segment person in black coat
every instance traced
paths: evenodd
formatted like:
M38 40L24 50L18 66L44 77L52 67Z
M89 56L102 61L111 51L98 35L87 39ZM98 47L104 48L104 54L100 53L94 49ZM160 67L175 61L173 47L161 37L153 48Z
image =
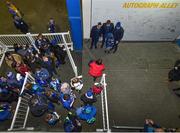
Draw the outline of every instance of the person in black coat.
M101 33L103 36L103 38L101 48L103 48L107 34L109 33L113 33L114 28L114 24L110 22L112 21L108 20L107 21L107 22L103 24L103 26L101 28Z
M94 45L95 48L97 48L97 44L99 40L99 38L101 34L101 24L99 21L98 25L93 26L91 30L90 37L92 40L91 39L91 44L90 49L92 49Z
M88 90L86 93L81 96L81 100L83 101L84 105L91 105L97 101L97 98L96 98L91 90Z
M28 25L27 25L23 19L18 17L19 16L14 16L13 19L14 24L16 28L20 30L21 32L25 34L28 33L29 29Z
M65 59L67 55L66 51L63 50L63 47L60 47L60 46L55 43L57 42L52 42L51 44L53 45L50 45L50 51L55 54L53 55L57 58L58 62L62 63L60 64L65 64Z
M117 22L117 23L113 32L114 38L114 44L112 48L110 49L115 51L112 52L115 53L117 51L118 45L121 40L122 39L124 34L124 30L123 27L122 27L120 22Z
M174 67L172 67L174 68L170 70L168 74L169 83L170 82L175 81L179 81L180 79L180 60L177 60L175 63Z
M47 110L48 112L48 102L46 96L42 95L34 95L30 100L28 104L29 104L30 109L30 113L31 112L33 116L38 117L39 117L46 113Z

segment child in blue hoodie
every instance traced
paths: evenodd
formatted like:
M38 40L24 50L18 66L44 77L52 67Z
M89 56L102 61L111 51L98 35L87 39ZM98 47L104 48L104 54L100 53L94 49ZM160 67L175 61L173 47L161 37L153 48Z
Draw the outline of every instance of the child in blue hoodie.
M110 51L113 47L114 43L114 37L112 33L108 33L107 36L106 40L105 41L106 44L105 53L110 53Z

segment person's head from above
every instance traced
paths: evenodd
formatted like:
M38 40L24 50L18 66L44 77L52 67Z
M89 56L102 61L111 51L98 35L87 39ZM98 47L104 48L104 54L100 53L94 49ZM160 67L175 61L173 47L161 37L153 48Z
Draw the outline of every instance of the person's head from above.
M101 22L98 22L97 28L100 29L102 25Z
M23 44L22 47L23 49L27 49L28 48L27 44Z
M12 17L15 19L13 20L17 20L17 21L22 19L18 16L16 15Z
M46 115L45 121L48 122L52 117L52 113L51 115L50 113Z
M43 55L42 59L44 60L42 61L46 61L44 62L48 61L48 57L44 55Z
M33 106L34 106L38 104L38 99L34 97L34 98L31 99L31 102Z
M92 106L88 105L88 106L84 108L83 113L86 114L90 114L92 111Z
M49 20L49 24L54 24L55 22L53 18L50 18Z
M50 97L52 93L53 92L49 90L48 89L45 93L47 97Z
M111 22L111 20L107 20L106 25L106 26L110 26Z
M63 82L65 83L62 83L61 88L62 92L63 91L67 89L71 87L70 86L67 82Z
M41 70L41 68L42 67L38 66L35 68L36 72Z
M102 63L102 58L101 60L100 58L96 60L96 64L101 65Z
M117 22L116 27L115 25L115 29L120 29L121 27L121 22Z
M39 33L37 37L39 40L43 39L43 37L42 33Z
M85 95L86 97L91 99L92 97L93 99L93 92L90 90L88 90Z
M6 58L10 60L14 59L13 58L12 54L8 52L6 52L5 55Z
M6 0L6 4L8 7L11 6L12 3L8 0Z
M69 100L70 99L70 95L68 94L64 94L63 99L65 100Z

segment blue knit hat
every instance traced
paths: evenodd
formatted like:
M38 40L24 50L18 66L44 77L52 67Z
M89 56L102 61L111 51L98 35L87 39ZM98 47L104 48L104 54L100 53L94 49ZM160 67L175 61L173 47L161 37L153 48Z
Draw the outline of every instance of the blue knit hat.
M93 96L93 92L90 90L88 90L85 95L87 96L85 97L92 98Z

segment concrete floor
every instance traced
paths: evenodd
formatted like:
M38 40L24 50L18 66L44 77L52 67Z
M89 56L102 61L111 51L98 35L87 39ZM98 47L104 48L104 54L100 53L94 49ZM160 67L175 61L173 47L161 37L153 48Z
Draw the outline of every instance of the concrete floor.
M109 113L110 122L110 126L116 125L121 126L143 126L144 118L150 118L164 127L180 127L180 118L178 118L180 107L180 98L179 98L173 94L172 89L180 85L178 82L174 83L168 83L167 77L169 71L173 66L175 61L179 59L180 51L179 47L174 44L166 42L150 43L121 43L118 50L115 54L105 54L103 49L98 48L97 50L89 50L90 41L84 41L83 60L83 73L85 84L86 86L90 86L93 84L92 79L88 74L88 62L92 59L102 58L106 67L105 73L107 74L107 82ZM96 128L103 127L99 123ZM102 106L98 106L97 105L98 109Z
M44 33L48 32L47 27L48 22L50 18L54 18L55 22L56 22L57 32L67 31L69 30L68 17L66 7L66 0L22 0L24 1L18 0L9 0L14 3L19 10L24 14L23 18L25 22L29 25L31 34L32 33L37 33L44 32ZM1 6L0 11L0 34L17 34L22 33L20 31L16 29L13 23L13 20L10 14L6 5L5 0L1 0L0 3Z

